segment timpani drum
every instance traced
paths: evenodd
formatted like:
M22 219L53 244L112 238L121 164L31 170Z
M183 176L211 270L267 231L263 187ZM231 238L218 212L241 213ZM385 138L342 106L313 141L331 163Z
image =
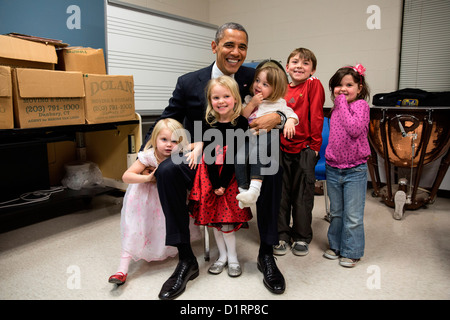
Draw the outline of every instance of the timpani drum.
M372 151L372 155L367 163L372 181L375 196L380 196L386 205L395 208L394 219L401 219L405 209L417 209L426 204L434 202L439 187L447 171L450 161L450 107L400 106L371 106L371 118L369 128L369 140ZM435 179L431 188L424 188L419 186L421 176L425 165L430 163L441 157L443 156ZM386 182L384 186L380 179L377 154L383 159Z

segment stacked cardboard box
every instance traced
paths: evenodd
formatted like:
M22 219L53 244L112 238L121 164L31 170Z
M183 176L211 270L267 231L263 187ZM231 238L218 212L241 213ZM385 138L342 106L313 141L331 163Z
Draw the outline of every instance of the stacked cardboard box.
M0 66L0 129L10 129L14 127L13 114L12 86L11 77L11 68L4 66Z
M135 120L134 87L133 76L123 76L84 74L85 99L86 103L85 114L86 122L90 124L96 123L122 121L131 120Z
M0 35L0 66L7 66L0 69L0 129L7 129L12 128L12 122L16 128L24 128L112 122L135 120L134 85L133 76L123 76L107 75L102 49L80 48L68 48L59 50L60 60L58 64L57 53L55 47L47 44ZM12 102L14 113L10 112ZM9 87L2 83L10 83Z
M48 69L54 70L57 59L56 51L54 46L32 41L25 40L10 36L0 35L0 65L4 65L12 67Z
M0 35L0 129L9 129L14 128L13 99L13 90L12 75L14 68L36 68L53 70L57 60L56 50L54 46L20 39L8 36Z
M58 59L57 70L70 71L79 71L86 74L90 73L93 74L106 74L106 69L103 49L98 49L79 47L69 47L57 50Z
M18 68L13 71L14 95L14 104L15 124L17 128L24 128L54 126L81 124L85 124L85 96L83 78L81 72L66 72L36 69L30 69Z

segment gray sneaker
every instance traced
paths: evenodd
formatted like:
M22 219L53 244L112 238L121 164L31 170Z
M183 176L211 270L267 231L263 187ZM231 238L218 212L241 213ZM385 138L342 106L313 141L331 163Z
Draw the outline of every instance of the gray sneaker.
M323 256L328 259L335 260L339 258L340 257L339 252L339 251L331 249L327 249L324 253Z
M287 251L287 245L285 241L284 240L280 240L278 245L274 245L273 248L273 254L278 255L285 255Z
M361 260L359 259L353 259L342 257L341 256L339 263L341 266L351 268L356 266L356 264Z
M393 217L397 220L401 220L403 216L405 209L404 204L405 206L406 200L406 193L403 191L400 190L396 192L394 197L395 209Z
M307 243L302 241L296 241L292 244L291 248L294 255L303 256L307 255L309 252Z

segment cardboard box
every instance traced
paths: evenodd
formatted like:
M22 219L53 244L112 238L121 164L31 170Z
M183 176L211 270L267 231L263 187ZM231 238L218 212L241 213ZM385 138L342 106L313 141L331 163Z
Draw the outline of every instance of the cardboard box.
M12 71L13 79L14 119L16 128L25 128L70 125L79 124L85 124L84 103L85 91L84 93L83 75L79 72L71 72L55 71L36 69L27 69L17 68Z
M106 75L84 74L84 81L86 97L86 104L85 108L86 120L88 124L134 120L135 120L134 82L133 76L119 75Z
M65 71L79 71L83 73L100 74L106 74L106 69L104 56L103 49L97 49L81 47L71 47L57 50L58 60L57 69Z
M11 72L11 68L4 66L0 66L0 129L10 129L14 128L13 108L12 87Z
M13 67L46 69L53 70L57 61L57 54L54 46L37 42L20 39L15 37L0 35L0 65L4 65Z

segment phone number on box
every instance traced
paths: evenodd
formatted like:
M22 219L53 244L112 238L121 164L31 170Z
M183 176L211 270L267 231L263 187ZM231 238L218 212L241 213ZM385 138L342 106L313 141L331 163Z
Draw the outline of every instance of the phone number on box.
M81 105L75 104L65 104L63 105L52 105L44 106L40 105L28 106L26 108L26 113L42 113L48 112L69 111L79 110Z

